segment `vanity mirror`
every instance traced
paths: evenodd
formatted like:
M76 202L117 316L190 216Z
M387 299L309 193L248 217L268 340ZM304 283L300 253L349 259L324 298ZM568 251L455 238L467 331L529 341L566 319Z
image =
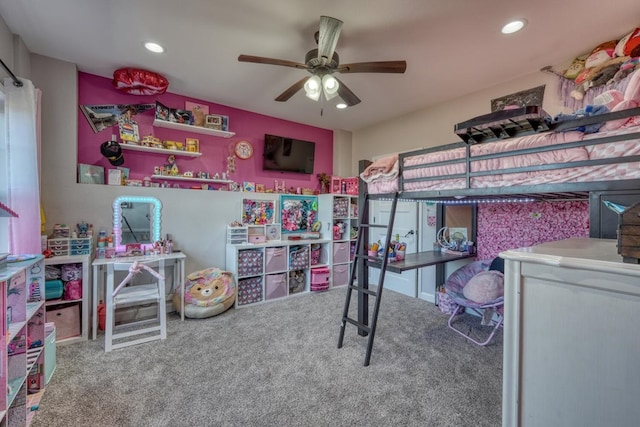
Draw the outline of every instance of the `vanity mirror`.
M159 199L154 197L136 196L120 196L114 200L113 207L113 230L116 248L129 243L138 243L144 246L150 245L161 239L161 211L162 205Z

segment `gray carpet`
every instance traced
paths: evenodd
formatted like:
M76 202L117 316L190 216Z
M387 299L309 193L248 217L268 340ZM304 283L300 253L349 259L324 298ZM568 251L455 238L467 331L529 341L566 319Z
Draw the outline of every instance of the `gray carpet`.
M168 323L168 339L139 345L104 353L102 340L58 347L56 371L44 394L32 426L368 426L496 426L501 424L502 357L502 333L487 347L479 347L447 328L447 317L430 303L405 297L390 291L384 292L370 367L363 366L367 338L358 336L354 326L347 325L343 349L336 348L345 291L343 287L323 293L308 294L237 310L232 309L214 318L181 320L173 313ZM476 317L464 314L457 321L470 326L480 335L487 332Z

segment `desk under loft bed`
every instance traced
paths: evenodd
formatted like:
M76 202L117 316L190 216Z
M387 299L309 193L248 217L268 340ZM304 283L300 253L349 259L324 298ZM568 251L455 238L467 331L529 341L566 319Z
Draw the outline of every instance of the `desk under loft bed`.
M398 154L396 163L387 159L378 165L365 160L360 162L361 177L360 194L361 217L360 224L366 223L369 200L404 200L422 202L472 204L493 201L538 201L589 200L590 193L640 189L640 107L559 121L553 119L538 107L525 107L481 116L456 125L455 132L462 141L437 147L422 149ZM377 315L378 296L372 317L372 326L368 327L368 295L376 293L368 291L368 266L381 268L379 288L381 293L385 270L399 272L431 265L437 265L470 255L437 258L433 251L415 253L403 263L389 264L361 256L363 262L356 262L350 286L358 279L358 285L352 288L358 292L358 320L347 322L357 325L360 336L369 334L369 344L365 361L368 366ZM360 231L358 241L358 255L368 244L368 232ZM343 325L339 342L341 347L344 330ZM388 229L393 226L393 216ZM349 295L345 307L349 304Z

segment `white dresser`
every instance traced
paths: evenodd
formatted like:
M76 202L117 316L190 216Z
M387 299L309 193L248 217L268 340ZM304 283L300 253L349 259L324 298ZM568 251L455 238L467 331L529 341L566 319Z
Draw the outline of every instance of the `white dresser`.
M500 253L505 260L505 309L503 379L503 426L640 426L640 265L624 263L618 254L615 240L575 238Z

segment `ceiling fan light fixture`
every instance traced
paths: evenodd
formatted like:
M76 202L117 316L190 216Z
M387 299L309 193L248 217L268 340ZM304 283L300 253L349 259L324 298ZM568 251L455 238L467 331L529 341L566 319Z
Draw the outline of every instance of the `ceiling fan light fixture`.
M333 76L329 74L325 74L322 79L322 84L325 94L335 94L337 93L339 88L339 84L337 80Z
M319 76L315 75L309 78L304 84L304 88L306 96L316 101L319 100L322 89L321 80Z
M329 74L325 74L322 78L322 85L325 96L328 101L338 96L339 83L336 78Z

